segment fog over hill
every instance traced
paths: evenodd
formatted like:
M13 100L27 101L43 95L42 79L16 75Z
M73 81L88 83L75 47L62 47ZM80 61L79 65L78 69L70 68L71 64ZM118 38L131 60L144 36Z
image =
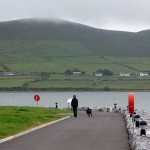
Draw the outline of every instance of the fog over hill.
M150 30L145 30L140 32L134 33L136 32L128 32L116 31L106 30L95 28L80 24L63 20L57 20L37 19L25 19L21 20L17 20L4 22L0 22L0 40L6 41L15 40L31 40L29 41L36 40L49 40L54 41L77 42L81 43L84 47L86 47L88 51L92 52L94 54L104 56L150 56Z

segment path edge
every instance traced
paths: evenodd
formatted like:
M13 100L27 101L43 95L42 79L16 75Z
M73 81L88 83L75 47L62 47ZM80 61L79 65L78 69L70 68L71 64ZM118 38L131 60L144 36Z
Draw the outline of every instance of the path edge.
M68 116L63 118L50 122L46 123L31 129L25 131L11 136L5 138L0 140L0 144L8 141L13 139L24 135L32 132L42 128L53 124L64 120L70 118L70 116Z

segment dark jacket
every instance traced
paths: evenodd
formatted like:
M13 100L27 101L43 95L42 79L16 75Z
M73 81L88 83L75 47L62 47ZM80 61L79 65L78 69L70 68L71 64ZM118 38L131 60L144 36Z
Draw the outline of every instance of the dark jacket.
M78 100L75 98L73 98L71 104L71 105L73 108L77 108L78 106Z

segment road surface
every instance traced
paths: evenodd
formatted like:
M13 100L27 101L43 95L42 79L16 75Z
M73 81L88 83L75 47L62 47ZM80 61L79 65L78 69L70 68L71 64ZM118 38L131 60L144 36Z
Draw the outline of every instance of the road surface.
M122 114L117 113L103 112L99 112L97 111L93 112L93 116L89 117L87 116L85 111L79 111L77 119L72 116L68 119L59 122L48 126L30 133L6 142L0 144L0 150L129 150L128 137L127 131L126 130L125 123L123 119Z

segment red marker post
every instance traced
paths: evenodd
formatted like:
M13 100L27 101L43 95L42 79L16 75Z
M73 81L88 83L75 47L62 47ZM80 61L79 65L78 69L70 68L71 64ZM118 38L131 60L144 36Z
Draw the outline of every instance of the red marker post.
M40 95L36 94L34 95L34 99L37 103L37 108L38 106L38 102L40 99Z
M133 93L129 93L128 98L128 109L129 113L133 114L132 115L133 127L133 137L134 135L134 94Z
M128 107L129 113L134 114L134 94L132 93L130 93L128 97Z

